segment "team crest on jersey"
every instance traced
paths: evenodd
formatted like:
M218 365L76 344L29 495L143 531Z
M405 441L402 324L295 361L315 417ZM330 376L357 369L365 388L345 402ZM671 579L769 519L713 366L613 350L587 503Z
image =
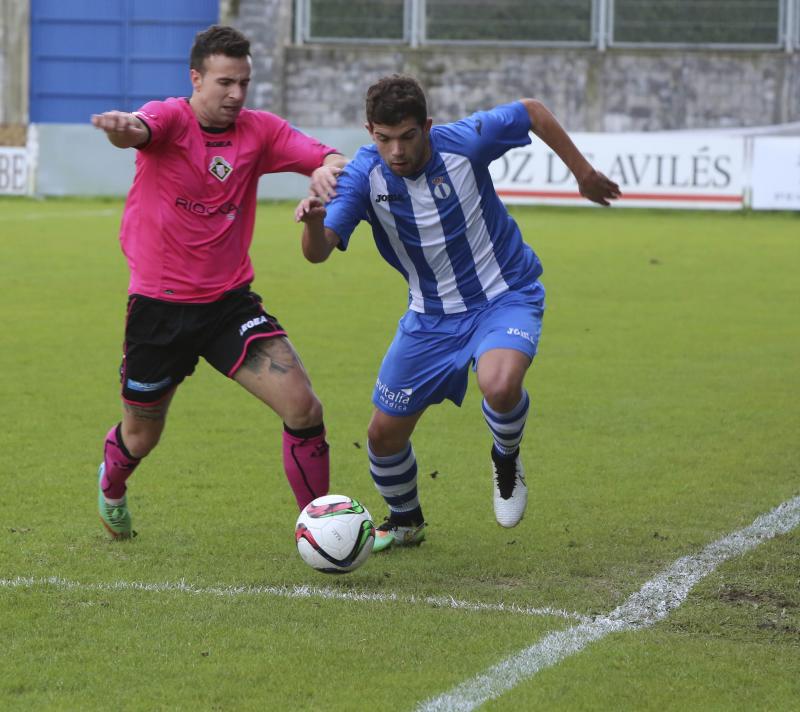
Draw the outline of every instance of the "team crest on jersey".
M208 168L209 171L214 177L223 182L228 178L233 169L231 165L224 157L218 156L214 156Z
M434 177L431 181L433 196L440 199L445 199L449 197L452 191L451 187L445 180L444 176Z

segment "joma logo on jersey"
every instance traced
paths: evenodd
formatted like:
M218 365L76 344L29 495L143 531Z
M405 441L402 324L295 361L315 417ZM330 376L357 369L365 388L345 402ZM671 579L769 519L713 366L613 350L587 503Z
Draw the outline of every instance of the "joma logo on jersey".
M241 325L239 331L240 336L249 330L256 326L266 323L268 321L266 316L261 316L250 320Z
M398 194L377 194L375 200L376 203L398 201L403 200L404 195Z
M214 156L208 168L210 173L221 182L225 181L233 170L233 168L229 162L222 156Z

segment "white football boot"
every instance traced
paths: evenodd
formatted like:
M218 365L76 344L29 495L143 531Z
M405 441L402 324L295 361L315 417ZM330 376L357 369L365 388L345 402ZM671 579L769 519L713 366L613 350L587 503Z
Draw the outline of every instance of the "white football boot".
M523 468L518 451L515 458L501 458L492 450L492 464L494 495L494 509L496 520L501 526L508 528L516 526L523 518L527 504L528 494Z

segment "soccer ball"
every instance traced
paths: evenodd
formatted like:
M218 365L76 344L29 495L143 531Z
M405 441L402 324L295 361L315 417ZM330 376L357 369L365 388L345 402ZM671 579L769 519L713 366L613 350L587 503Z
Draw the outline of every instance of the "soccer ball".
M302 559L310 566L325 573L345 573L360 567L370 555L375 535L375 529L369 513L359 501L343 495L325 495L314 500L303 509L296 522L295 535L298 551Z

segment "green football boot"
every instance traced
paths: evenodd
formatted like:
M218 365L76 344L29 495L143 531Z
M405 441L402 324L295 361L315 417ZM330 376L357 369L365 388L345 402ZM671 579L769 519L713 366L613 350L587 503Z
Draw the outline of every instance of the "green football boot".
M425 539L426 532L425 531L426 523L423 522L417 525L408 526L395 524L387 517L382 525L375 528L375 538L373 544L373 552L377 552L385 550L392 546L416 546L422 543Z
M113 539L130 539L133 535L131 516L127 506L126 497L123 497L121 502L113 505L106 502L102 489L101 484L105 468L104 463L101 463L98 472L98 510L100 518L104 526Z

